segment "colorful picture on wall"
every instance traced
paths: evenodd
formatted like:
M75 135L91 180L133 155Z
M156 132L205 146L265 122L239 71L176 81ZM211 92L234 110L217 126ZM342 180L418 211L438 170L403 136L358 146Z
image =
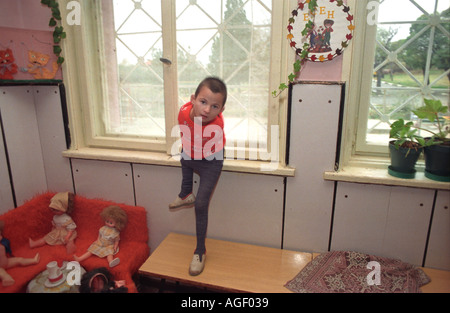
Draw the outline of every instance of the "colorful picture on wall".
M353 16L350 12L350 8L344 4L343 0L299 0L298 8L292 12L292 16L289 21L288 29L289 33L288 37L291 47L296 50L297 55L301 55L306 43L308 43L309 54L307 60L315 62L320 62L329 61L342 54L345 48L347 48L353 37L353 30L355 29ZM314 13L310 13L309 8L310 1L317 1L317 8ZM305 34L306 25L310 26Z
M44 31L28 30L0 27L1 38L0 39L0 81L5 81L58 80L62 80L62 73L61 68L57 63L57 58L53 52L53 34L49 31Z
M14 79L13 75L15 75L18 71L18 67L16 63L15 65L15 59L13 53L13 51L9 48L4 48L2 51L0 48L0 80L10 80Z

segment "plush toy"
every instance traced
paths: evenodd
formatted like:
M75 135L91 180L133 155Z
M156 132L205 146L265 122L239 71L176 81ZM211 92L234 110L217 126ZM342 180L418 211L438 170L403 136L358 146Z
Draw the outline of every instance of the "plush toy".
M0 280L3 286L5 287L13 285L15 282L13 278L6 272L7 269L19 266L27 266L31 265L38 264L40 260L40 256L38 252L34 258L13 257L9 241L5 238L3 238L2 233L5 223L2 221L0 221Z
M18 71L18 66L14 63L15 61L12 50L8 48L5 50L0 50L0 79L3 80L12 80L14 79L13 74L16 74Z
M72 254L76 251L75 240L76 236L77 238L76 224L70 216L74 207L73 203L74 199L73 193L67 192L62 192L56 194L51 200L49 207L54 215L52 222L53 227L52 231L42 238L37 240L33 240L29 237L29 244L31 248L34 248L42 246L46 244L54 246L55 245L65 245L68 254Z
M114 281L111 273L106 268L102 267L91 271L84 274L81 280L81 284L79 288L79 293L128 293L128 288L124 286L126 281Z
M98 238L88 249L86 253L79 257L75 255L74 256L75 261L82 262L94 254L95 255L101 258L106 257L111 268L121 263L119 258L114 258L114 256L119 250L120 232L126 225L128 219L125 211L117 206L108 206L100 214L105 224L104 226L100 228Z

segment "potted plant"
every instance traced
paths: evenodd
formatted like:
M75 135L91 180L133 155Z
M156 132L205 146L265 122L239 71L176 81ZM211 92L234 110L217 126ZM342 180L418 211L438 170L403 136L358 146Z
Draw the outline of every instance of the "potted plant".
M416 134L418 129L414 128L413 122L406 123L403 119L399 119L391 125L390 138L395 140L390 141L389 146L391 160L391 164L388 169L390 175L400 178L411 179L415 177L416 171L415 166L423 150L423 146L425 145L425 140L420 136Z
M428 129L423 128L423 122L422 126L417 128L425 131L431 134L431 137L425 139L424 149L425 159L425 176L433 180L445 182L450 182L450 140L449 136L450 130L449 117L442 116L448 112L448 107L443 105L440 100L424 99L425 106L413 111L416 116L423 121L428 120L432 126ZM436 130L431 129L436 128Z

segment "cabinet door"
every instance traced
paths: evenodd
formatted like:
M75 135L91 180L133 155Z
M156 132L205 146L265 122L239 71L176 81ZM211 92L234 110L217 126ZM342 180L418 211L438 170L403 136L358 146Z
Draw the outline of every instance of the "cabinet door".
M127 163L87 160L72 159L72 167L75 190L77 194L90 198L97 198L130 205L135 205L131 164Z
M427 267L450 270L450 191L438 191L432 224L425 265Z
M284 248L293 250L321 252L327 251L329 243L331 219L335 184L329 181L324 181L323 176L324 172L333 170L335 166L339 127L339 121L341 105L342 86L338 84L330 85L306 84L299 84L294 86L292 91L289 165L296 168L296 175L287 179L286 205L285 214ZM318 120L322 126L318 126Z
M336 198L336 202L331 249L336 250L351 250L369 254L398 259L410 263L421 266L423 261L435 191L410 188L339 183Z
M133 170L135 186L136 205L145 207L147 211L147 221L149 229L149 242L151 251L154 251L170 232L175 232L184 234L195 235L195 212L193 208L183 209L172 212L168 209L168 204L173 201L180 192L181 182L181 169L176 167L169 167L140 164L133 164ZM195 184L194 188L198 187Z
M17 205L19 206L36 195L47 190L46 176L44 163L42 155L42 149L40 141L38 124L34 102L33 89L28 86L16 86L12 87L0 87L0 107L2 118L5 141L9 158L9 163L12 175L13 189L16 197Z
M379 253L383 248L384 229L389 205L390 187L342 183L338 183L332 236L331 243L331 250L351 250L363 253Z
M218 239L280 248L282 233L283 199L283 179L278 177L222 172L209 206L208 237ZM150 245L153 252L166 236L171 232L195 235L195 208L182 209L171 212L168 208L168 204L173 201L180 191L181 181L181 169L140 164L133 165L135 181L136 198L137 204L146 208L148 212L148 222L150 234ZM201 178L195 173L193 191L195 195Z
M70 160L62 156L61 152L67 149L64 125L60 91L58 86L36 86L34 89L34 97L40 140L48 190L57 191L73 191L73 185L70 164Z
M12 191L8 166L7 159L3 137L2 129L0 127L0 214L4 213L14 208L14 203Z

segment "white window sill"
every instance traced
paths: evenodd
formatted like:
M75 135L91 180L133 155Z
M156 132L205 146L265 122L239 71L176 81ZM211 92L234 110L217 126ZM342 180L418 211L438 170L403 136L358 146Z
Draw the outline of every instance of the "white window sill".
M63 152L63 156L68 158L94 160L102 161L123 162L138 164L144 164L176 167L180 166L179 157L173 157L164 153L139 151L135 151L112 149L90 148L82 148L75 150L68 150ZM280 164L272 164L268 162L241 160L231 160L225 159L223 171L255 174L288 177L295 177L295 169L287 166L283 166Z
M408 187L439 190L450 190L450 183L440 182L431 180L425 177L423 169L424 169L423 161L419 161L416 167L417 171L415 179L403 179L394 177L388 174L388 160L385 158L353 158L349 164L343 167L339 171L333 172L325 172L323 176L325 180L333 181L357 183Z

